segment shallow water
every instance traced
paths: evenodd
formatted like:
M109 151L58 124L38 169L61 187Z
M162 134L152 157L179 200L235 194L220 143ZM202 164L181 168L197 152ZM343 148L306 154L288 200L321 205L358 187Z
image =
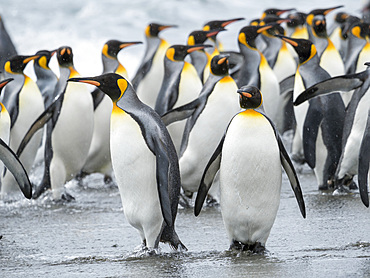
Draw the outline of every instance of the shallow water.
M204 208L199 217L194 217L192 209L180 209L177 217L176 228L177 232L189 251L185 252L173 252L166 244L160 244L161 250L159 255L151 257L143 256L139 257L133 251L140 243L139 234L125 220L118 191L115 186L105 186L100 175L88 176L80 186L75 182L70 182L67 187L77 200L66 204L52 202L47 194L42 200L21 200L10 203L0 202L0 233L3 237L0 241L0 264L2 277L49 277L56 275L63 277L127 277L273 277L293 277L297 276L330 277L367 277L370 273L370 210L364 207L358 194L336 196L321 193L314 188L314 175L306 168L299 175L302 182L307 211L307 219L302 219L297 204L286 178L284 176L279 212L266 245L268 252L262 255L227 251L229 245L218 206Z
M172 252L168 246L161 244L161 254L153 257L137 257L133 252L140 243L139 234L125 220L117 187L104 186L101 175L93 175L86 178L81 186L74 182L68 183L68 190L77 199L73 202L65 204L51 202L49 196L38 200L21 200L9 203L0 202L0 267L0 277L211 277L370 277L370 210L363 206L358 193L336 196L318 191L314 175L304 167L299 175L306 204L307 218L302 218L297 204L286 178L284 177L279 211L266 246L269 252L264 255L255 255L227 251L229 244L218 207L205 208L198 217L194 217L192 209L180 209L176 223L177 233L189 250L188 252ZM220 33L220 38L227 49L236 49L235 33L250 20L260 15L263 9L276 6L276 1L212 1L202 0L182 1L164 0L142 1L92 1L0 0L0 12L20 54L31 54L41 49L54 49L63 45L71 45L74 51L76 68L83 75L95 75L101 72L101 47L107 39L117 39L131 41L143 40L144 26L152 21L168 24L179 24L178 28L164 32L162 36L172 43L184 43L189 32L200 28L207 20L245 17L246 21L230 25L227 32ZM343 3L350 12L359 12L359 1L324 1L315 0L299 3L299 10L308 11L314 8L335 6ZM136 46L123 51L119 58L132 76L143 54L145 46ZM296 1L286 0L279 2L282 8L290 8L298 5ZM26 70L32 78L32 67L28 66ZM51 67L58 71L54 57ZM35 173L31 178L36 181L41 177Z

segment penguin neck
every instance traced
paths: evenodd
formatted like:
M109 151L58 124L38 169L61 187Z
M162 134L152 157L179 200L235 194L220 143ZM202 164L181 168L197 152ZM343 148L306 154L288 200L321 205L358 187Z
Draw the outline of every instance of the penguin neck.
M313 36L314 38L314 43L316 47L318 57L321 57L322 53L325 51L329 44L328 39L328 38Z
M246 46L241 44L240 46L240 50L244 58L244 62L240 69L238 76L238 86L248 85L246 84L253 85L259 87L259 74L259 68L261 61L262 54L256 49L250 48Z
M191 61L191 62L194 66L198 74L198 76L202 77L204 69L207 64L208 60L207 54L202 50L198 50L190 53Z
M130 85L129 85L122 97L117 101L116 105L120 108L126 112L130 114L135 114L135 112L141 110L143 106L146 106L138 98L136 93Z
M222 76L214 75L211 71L198 97L205 96L208 98L211 93L212 93L215 86L218 82L225 78L230 77L229 75L225 76Z
M153 58L156 52L159 47L164 41L158 37L146 37L147 45L143 61L145 62L148 61Z
M264 36L262 36L266 44L266 47L263 52L262 52L271 68L273 68L276 62L277 57L281 48L282 48L282 40L263 35Z
M319 65L320 61L317 55L314 55L311 59L304 63L299 65L297 70L298 70L301 76L305 86L305 88L311 87L317 83L330 78L330 75Z
M103 71L103 75L105 73L110 73L115 72L119 65L119 64L118 60L110 57L105 56L107 55L102 54Z

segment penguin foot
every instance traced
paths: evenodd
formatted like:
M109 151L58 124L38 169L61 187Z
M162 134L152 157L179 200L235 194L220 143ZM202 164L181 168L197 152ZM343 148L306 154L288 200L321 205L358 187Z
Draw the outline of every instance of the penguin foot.
M113 183L113 178L109 175L104 175L104 181L105 185L111 185L109 184Z
M348 187L350 190L354 190L358 189L358 188L357 184L353 181L351 181L351 182L348 186Z
M211 196L209 195L207 195L206 204L207 207L214 207L219 206L219 205L218 201Z
M190 199L184 194L180 193L179 204L181 206L186 209L189 208L191 208L190 201L192 200Z
M65 192L61 194L61 200L67 202L69 202L75 200L75 198L73 196L66 192Z
M238 241L233 240L233 241L229 248L229 251L237 250L241 250L243 249L243 245Z
M349 193L351 193L350 190L347 189L342 186L338 187L338 188L334 190L333 195L345 195Z
M326 182L326 184L319 185L318 189L322 191L329 190L329 186Z
M296 164L303 165L305 162L304 156L303 158L301 155L297 154L291 154L291 157L292 161L296 163Z

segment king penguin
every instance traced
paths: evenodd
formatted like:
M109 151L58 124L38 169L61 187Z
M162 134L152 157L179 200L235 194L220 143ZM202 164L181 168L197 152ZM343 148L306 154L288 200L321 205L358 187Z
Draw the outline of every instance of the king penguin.
M4 88L3 103L9 113L11 120L11 124L9 144L10 148L15 152L19 146L23 138L32 124L42 112L44 109L44 102L40 91L35 82L23 72L27 64L38 57L34 55L30 56L22 56L16 55L9 59L5 64L5 71L4 73L7 78L14 78L14 81L10 83ZM42 130L33 136L33 139L19 158L27 172L30 172L36 156L37 150L40 145L42 137ZM1 195L5 195L13 191L18 191L18 187L14 178L8 171L6 171L2 181Z
M180 120L188 117L186 124L180 150L179 159L182 186L186 196L190 197L194 191L196 192L202 176L202 172L223 134L230 120L240 109L235 93L237 86L235 82L230 76L228 72L228 56L223 54L212 57L210 75L202 89L197 99L185 105L170 111L162 117L165 124L168 124L174 120Z
M364 163L360 165L360 161L366 160L365 156L369 154L365 147L363 151L361 150L362 146L369 146L365 142L368 135L368 128L370 105L370 63L366 63L367 69L363 72L334 77L323 81L316 84L307 89L299 95L295 101L295 105L299 105L308 100L318 96L339 91L345 94L349 91L354 90L351 100L346 110L346 114L344 123L342 143L342 152L335 174L334 185L336 190L341 192L346 191L343 185L351 185L354 175L358 175L359 181L362 181L367 174L369 164ZM362 199L364 193L360 191Z
M79 76L73 65L73 53L70 47L64 46L57 49L57 59L59 64L60 76L55 93L58 97L43 112L34 122L22 141L16 153L21 154L24 148L32 137L43 125L47 124L47 132L45 150L45 166L43 178L41 182L35 190L33 194L33 198L37 198L47 189L51 188L53 199L58 200L73 200L72 196L66 192L64 187L65 183L74 178L81 170L86 161L91 142L93 130L93 103L91 94L88 90L87 86L80 84L70 84L66 83L68 78Z
M337 93L331 95L323 96L313 99L308 103L294 108L294 112L297 125L293 140L292 151L294 155L299 157L303 149L305 160L314 171L319 188L324 190L331 186L334 178L335 172L341 153L341 143L345 112L345 107L341 96ZM319 58L314 44L308 40L302 39L294 39L282 36L277 36L293 46L299 57L299 64L295 76L293 99L295 100L299 94L309 87L319 82L331 77L319 64Z
M280 92L279 83L276 76L264 56L256 47L255 40L260 33L273 27L273 25L266 25L264 26L245 26L239 31L238 42L241 54L244 56L244 62L239 71L236 77L236 82L239 87L246 85L252 85L260 88L263 93L264 91L264 106L266 114L268 115L277 126L280 132L283 128L284 119L282 105L283 98L280 97Z
M170 45L167 41L159 37L159 33L164 30L169 28L176 27L175 25L165 25L154 23L150 23L145 30L145 36L147 44L144 56L135 76L132 80L133 87L136 91L139 99L154 109L155 104L164 74L164 68L163 61L167 49Z
M243 86L237 91L240 95L240 105L243 110L234 116L230 122L226 131L208 163L204 171L196 199L194 211L196 216L200 213L203 203L217 171L220 170L220 203L223 220L230 243L230 249L247 250L258 253L264 252L267 239L275 220L279 205L282 180L282 165L287 174L303 217L305 217L305 205L300 185L295 170L282 142L278 132L270 119L263 113L261 92L255 86Z
M172 45L167 51L164 59L165 73L155 107L155 111L161 116L170 110L176 108L192 101L198 97L203 85L201 80L198 75L196 70L192 64L184 60L187 55L191 52L206 48L209 45ZM179 121L168 126L168 129L177 151L179 151L181 143L181 139L184 131L185 121Z
M128 222L139 231L143 245L143 250L147 250L151 255L158 246L159 241L168 242L175 249L186 249L176 234L174 227L178 204L181 183L180 178L177 155L173 144L165 126L156 112L139 100L133 88L128 81L118 74L110 73L91 78L73 78L68 81L79 82L95 85L113 100L113 108L111 118L111 134L110 141L113 167L121 195L123 210Z
M85 164L82 169L82 176L87 174L96 173L100 173L104 175L104 183L110 183L113 179L113 171L111 163L110 146L107 142L109 142L110 131L109 126L112 107L112 103L107 95L97 88L92 93L94 108L94 130L88 156ZM115 40L109 40L104 45L102 51L103 73L107 73L114 72L121 75L127 79L128 77L127 70L118 60L117 56L119 52L129 46L140 44L142 42L126 42Z

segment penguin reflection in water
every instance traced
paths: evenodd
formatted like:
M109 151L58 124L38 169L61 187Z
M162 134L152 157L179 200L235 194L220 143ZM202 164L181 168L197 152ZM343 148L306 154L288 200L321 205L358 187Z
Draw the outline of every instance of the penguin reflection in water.
M257 253L264 252L267 239L276 217L279 205L282 180L282 174L281 165L285 169L302 214L305 219L305 206L300 185L294 168L274 124L263 113L261 92L255 86L244 86L237 91L240 95L240 105L244 110L234 116L230 122L226 132L217 148L213 154L205 169L198 191L195 204L195 216L199 215L201 209L216 172L220 170L220 198L221 212L230 242L230 249L249 251Z
M111 134L110 138L112 163L120 193L125 216L129 223L139 231L142 241L142 251L148 254L155 254L160 241L169 243L173 249L186 249L176 234L174 227L178 204L181 184L177 154L168 132L159 115L151 108L140 101L130 83L120 75L113 73L109 73L100 76L88 78L72 78L67 81L80 82L95 85L113 100L113 108L111 118Z

